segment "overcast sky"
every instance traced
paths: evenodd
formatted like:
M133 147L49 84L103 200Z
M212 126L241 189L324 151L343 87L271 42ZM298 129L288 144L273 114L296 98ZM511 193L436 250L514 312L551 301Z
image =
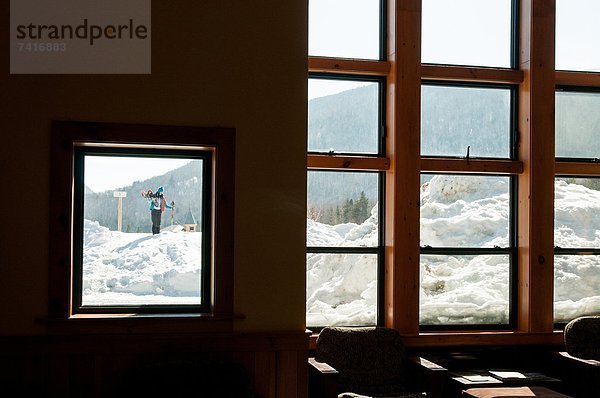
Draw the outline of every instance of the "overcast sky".
M103 156L85 156L85 165L84 180L86 185L95 192L100 192L130 185L135 181L141 181L156 176L162 175L168 172L184 165L192 161L192 159L178 159L127 157ZM146 187L154 191L159 187Z

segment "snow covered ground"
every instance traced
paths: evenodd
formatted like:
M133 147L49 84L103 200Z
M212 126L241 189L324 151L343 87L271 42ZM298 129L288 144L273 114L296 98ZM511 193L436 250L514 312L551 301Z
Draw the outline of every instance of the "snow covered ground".
M421 245L456 247L504 247L508 246L509 180L504 177L461 176L437 175L421 186ZM420 319L422 324L491 324L508 322L509 260L507 255L450 256L429 255L421 257ZM307 322L308 326L374 324L376 320L376 260L374 255L350 254L312 254L307 255ZM600 313L600 256L557 256L555 260L555 316L557 321L572 319L575 315ZM556 244L565 247L600 247L600 192L579 185L556 181ZM309 246L326 246L331 247L364 246L371 247L377 244L377 212L375 207L370 218L360 225L348 224L331 226L307 219L307 241Z
M124 233L110 230L94 221L84 220L83 265L83 305L131 305L154 304L200 304L201 246L201 233L190 233L182 232L182 227L178 226L163 228L160 234L154 235L147 233Z

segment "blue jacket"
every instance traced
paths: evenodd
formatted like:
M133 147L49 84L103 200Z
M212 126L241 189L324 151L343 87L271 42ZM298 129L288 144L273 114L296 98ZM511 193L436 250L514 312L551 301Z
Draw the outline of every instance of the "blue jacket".
M173 208L172 206L168 204L164 197L155 197L151 198L147 198L150 205L149 209L152 210L160 210L164 212L165 208L171 209Z
M150 210L161 210L161 212L164 212L165 208L172 209L173 207L167 203L166 199L162 196L157 196L153 197L148 197L148 199L150 206ZM157 189L156 194L157 195L163 192L164 190L162 186Z

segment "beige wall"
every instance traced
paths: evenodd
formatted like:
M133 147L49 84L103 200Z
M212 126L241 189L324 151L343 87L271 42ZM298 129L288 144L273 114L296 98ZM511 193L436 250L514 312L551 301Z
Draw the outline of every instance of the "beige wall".
M0 335L44 333L44 324L35 321L47 315L48 246L49 150L49 127L52 119L138 123L235 127L237 131L235 248L235 311L247 317L235 323L236 331L303 330L305 302L304 267L305 218L306 76L306 1L181 0L152 2L152 75L8 75L9 46L7 34L0 35L1 70L0 96L2 147L0 184L5 190L2 221L0 227ZM9 18L9 2L1 2L0 12L6 31Z

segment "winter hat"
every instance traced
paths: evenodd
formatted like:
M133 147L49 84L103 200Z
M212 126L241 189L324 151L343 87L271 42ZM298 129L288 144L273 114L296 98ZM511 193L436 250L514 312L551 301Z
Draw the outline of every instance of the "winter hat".
M162 193L163 191L163 187L161 186L157 189L156 193L159 194L157 193Z

